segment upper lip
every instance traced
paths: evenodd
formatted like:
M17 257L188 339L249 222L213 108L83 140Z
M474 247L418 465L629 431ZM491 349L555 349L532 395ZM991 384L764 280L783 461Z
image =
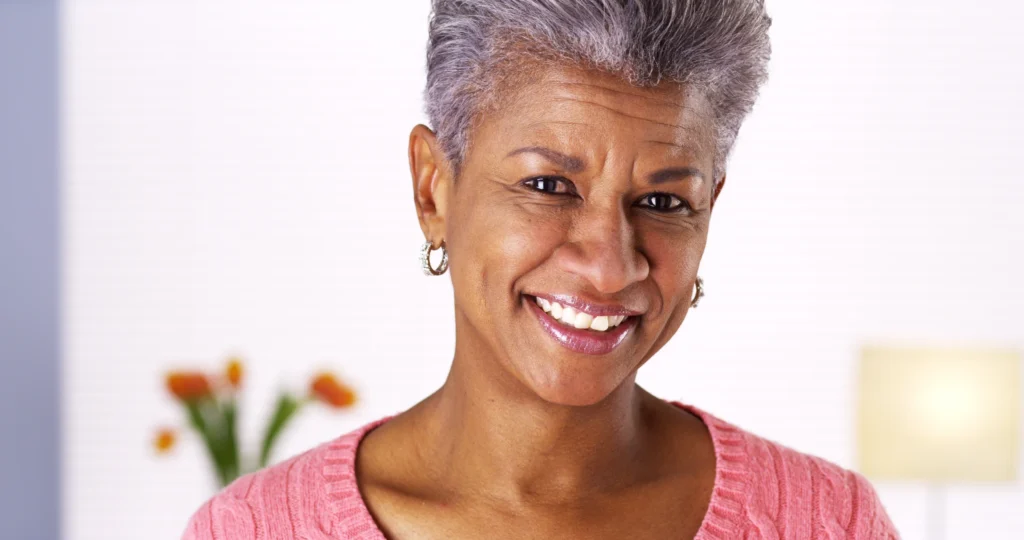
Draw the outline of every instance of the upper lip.
M571 307L577 311L582 311L594 316L633 316L640 315L645 311L642 309L631 308L618 304L601 304L568 294L533 294L532 296L546 299L552 302L556 302L564 306Z

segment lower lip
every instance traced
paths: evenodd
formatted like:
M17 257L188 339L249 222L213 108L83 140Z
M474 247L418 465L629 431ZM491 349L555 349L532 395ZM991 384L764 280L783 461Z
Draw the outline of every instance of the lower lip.
M602 332L586 329L578 329L569 327L557 321L540 307L532 297L523 297L536 315L543 329L561 345L574 352L591 355L600 355L610 353L623 342L637 324L637 317L633 316L629 317L617 326L607 331Z

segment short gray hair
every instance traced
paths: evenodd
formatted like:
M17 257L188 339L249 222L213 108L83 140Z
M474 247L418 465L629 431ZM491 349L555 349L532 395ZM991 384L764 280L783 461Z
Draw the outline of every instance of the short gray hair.
M427 61L426 111L444 152L457 170L466 155L472 123L489 98L495 95L500 78L494 75L497 67L514 55L519 44L546 57L613 73L637 86L648 87L667 81L692 85L706 96L713 111L716 142L715 177L722 173L742 122L753 106L760 86L766 81L770 46L768 35L771 20L765 12L764 0L432 0Z

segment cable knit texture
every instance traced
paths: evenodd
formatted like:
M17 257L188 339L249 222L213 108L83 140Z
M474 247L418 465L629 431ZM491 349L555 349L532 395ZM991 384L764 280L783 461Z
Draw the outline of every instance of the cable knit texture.
M694 407L676 404L701 418L711 433L716 453L716 477L710 504L695 540L744 539L780 540L785 539L896 539L900 538L868 481L859 474L841 468L822 459L797 452L744 431ZM240 478L201 507L192 518L182 539L189 540L225 540L336 539L385 540L367 509L356 485L354 463L358 444L367 432L389 419L384 418L273 467Z

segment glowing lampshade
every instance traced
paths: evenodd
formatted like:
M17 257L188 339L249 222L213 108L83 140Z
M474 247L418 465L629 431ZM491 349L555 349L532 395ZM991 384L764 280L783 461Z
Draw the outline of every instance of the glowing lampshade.
M1015 481L1018 473L1021 431L1021 363L1019 354L1011 350L865 348L862 352L858 410L859 470L871 478L885 480L923 480L931 482L986 482Z

